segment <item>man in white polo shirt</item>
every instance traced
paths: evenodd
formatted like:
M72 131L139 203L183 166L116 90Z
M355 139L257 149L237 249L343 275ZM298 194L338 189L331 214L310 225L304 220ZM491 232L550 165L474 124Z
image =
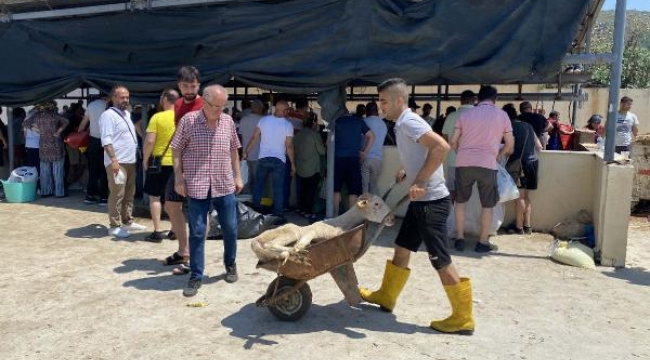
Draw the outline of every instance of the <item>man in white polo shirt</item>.
M104 164L106 168L109 191L108 208L110 226L108 230L109 235L121 238L125 238L130 236L129 230L143 230L147 228L132 221L132 211L135 192L137 149L138 145L134 126L128 110L129 104L129 92L126 87L119 85L114 87L111 93L112 106L103 112L99 120L102 145L104 149Z
M285 165L286 157L290 158L291 176L295 175L295 165L293 143L293 126L285 117L288 106L287 101L281 100L276 103L274 114L263 117L259 122L243 154L243 159L247 159L250 152L259 140L260 146L258 163L253 195L253 202L254 206L260 206L262 195L268 175L272 175L273 209L273 215L281 216L283 211L283 201Z

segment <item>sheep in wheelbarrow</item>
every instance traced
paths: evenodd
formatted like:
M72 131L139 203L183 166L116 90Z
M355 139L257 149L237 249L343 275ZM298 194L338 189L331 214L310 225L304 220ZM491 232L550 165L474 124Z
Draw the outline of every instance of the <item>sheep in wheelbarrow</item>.
M379 196L367 194L359 197L357 203L346 212L334 218L316 222L306 226L300 226L289 223L277 228L266 231L252 239L251 247L262 263L273 260L280 259L285 263L289 261L300 263L305 263L306 247L314 240L331 239L361 224L366 220L377 223L384 223L388 226L394 225L394 217L389 215L390 209Z

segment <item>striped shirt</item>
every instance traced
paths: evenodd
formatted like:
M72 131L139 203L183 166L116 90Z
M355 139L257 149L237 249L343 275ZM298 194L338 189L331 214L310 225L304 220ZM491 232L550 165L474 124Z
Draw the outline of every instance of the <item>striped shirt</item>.
M233 193L235 189L231 155L231 151L241 147L234 122L230 116L222 113L215 130L208 128L206 119L202 110L190 112L183 116L177 127L176 132L171 143L171 148L182 151L181 161L187 196L196 199L207 199L209 193L212 198L224 196Z

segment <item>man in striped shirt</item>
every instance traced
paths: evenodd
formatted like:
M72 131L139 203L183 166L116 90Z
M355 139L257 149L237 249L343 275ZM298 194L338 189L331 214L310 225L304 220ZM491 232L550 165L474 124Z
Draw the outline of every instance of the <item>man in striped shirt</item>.
M235 195L243 189L238 152L240 145L234 122L231 117L223 112L228 100L227 92L221 85L212 85L205 88L203 95L204 107L200 110L187 113L179 123L171 144L175 179L175 190L178 194L187 198L188 203L190 262L190 278L183 292L183 296L195 296L201 286L205 260L204 250L206 230L206 219L211 205L216 209L224 236L224 264L226 268L226 281L233 284L238 278L235 261L237 234L237 203Z

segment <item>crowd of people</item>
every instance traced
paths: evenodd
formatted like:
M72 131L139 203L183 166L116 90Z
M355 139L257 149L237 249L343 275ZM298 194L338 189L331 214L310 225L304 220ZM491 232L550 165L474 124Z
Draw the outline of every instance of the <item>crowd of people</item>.
M178 70L177 89L163 89L154 115L144 130L131 110L129 89L119 84L84 107L76 102L62 115L52 100L35 106L29 115L19 108L13 110L18 133L17 163L39 167L41 196L65 197L70 185L81 181L87 165L86 195L84 203L108 205L108 235L123 239L147 228L134 222L132 215L139 162L146 173L144 184L154 229L144 240L160 243L164 238L178 241L178 249L163 261L176 275L190 274L182 295L195 296L203 283L208 212L216 210L223 237L223 261L226 283L237 282L237 194L243 191L252 195L252 206L262 209L265 199L270 199L270 212L281 217L289 208L290 184L295 177L297 205L294 211L314 221L326 172L333 171L335 217L345 206L342 194L347 194L347 207L355 203L359 194L378 194L377 182L382 169L383 147L388 140L396 144L401 166L395 181L407 183L410 203L395 242L393 258L387 261L381 287L375 291L360 289L361 298L391 312L410 274L410 253L417 252L423 242L454 311L448 319L431 321L430 327L440 332L470 334L474 331L471 280L460 276L452 262L448 247L464 252L466 244L464 233L466 206L476 186L481 205L479 240L473 250L483 254L497 249L489 240L493 208L499 201L496 170L501 163L508 171L519 188L520 197L516 201L516 219L509 230L523 235L532 233L530 192L538 189L538 151L548 147L560 122L559 113L553 110L546 119L527 102L497 106L498 91L494 86L482 86L477 94L470 90L461 92L459 108L449 107L445 115L434 120L429 103L424 105L422 117L404 79L390 79L378 86L378 101L357 106L356 111L339 117L330 131L334 131L334 169L325 169L326 140L317 118L304 97L292 103L282 98L269 105L260 99L244 100L241 111L232 110L235 119L227 113L228 93L221 85L207 85L200 96L201 80L199 70L189 65ZM627 151L638 130L638 119L629 111L633 100L623 96L616 126L616 151ZM63 144L66 133L88 129L90 138L83 158L80 149ZM595 132L595 141L604 134L600 115L591 116L586 127ZM455 237L448 242L447 217L455 216ZM171 221L171 230L164 231L161 218L163 208ZM241 161L245 159L249 180L245 186L242 178Z

